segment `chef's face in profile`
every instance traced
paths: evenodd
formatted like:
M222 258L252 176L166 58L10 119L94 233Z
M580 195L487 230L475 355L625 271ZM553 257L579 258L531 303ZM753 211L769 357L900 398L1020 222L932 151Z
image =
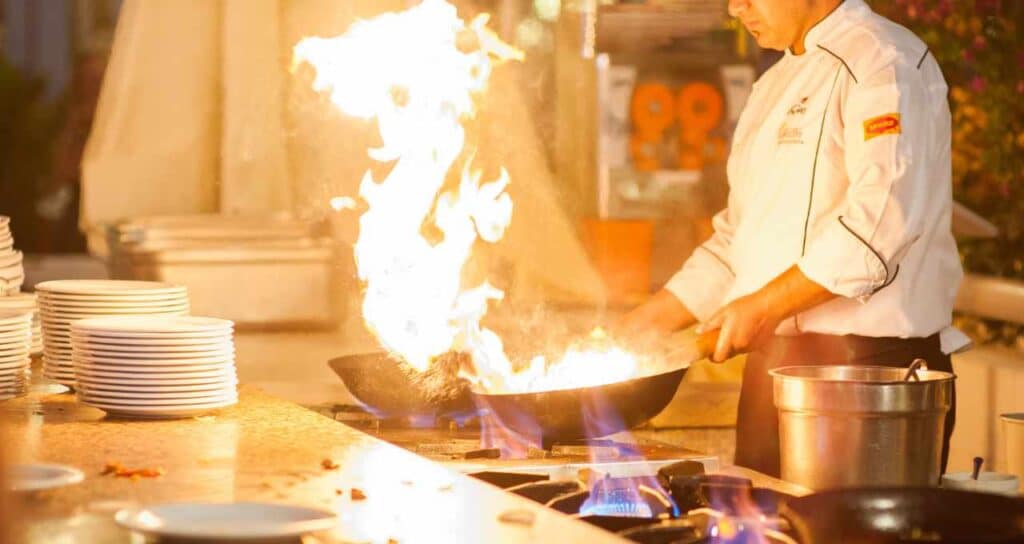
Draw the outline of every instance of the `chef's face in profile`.
M783 50L791 46L799 37L802 21L806 20L811 4L815 0L729 0L728 6L730 15L737 18L753 36L760 47L778 50Z

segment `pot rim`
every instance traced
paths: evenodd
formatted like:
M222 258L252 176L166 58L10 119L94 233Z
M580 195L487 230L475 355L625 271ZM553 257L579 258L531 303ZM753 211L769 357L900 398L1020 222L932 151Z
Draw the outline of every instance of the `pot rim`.
M837 383L853 385L892 385L921 386L949 381L955 381L958 377L953 373L936 370L925 370L932 375L942 375L930 378L923 378L918 381L890 380L856 380L842 379L818 376L800 376L784 373L796 369L831 369L840 368L863 369L880 369L888 371L899 370L907 370L906 368L875 365L790 365L769 370L769 375L778 380L792 380L804 382L829 383Z

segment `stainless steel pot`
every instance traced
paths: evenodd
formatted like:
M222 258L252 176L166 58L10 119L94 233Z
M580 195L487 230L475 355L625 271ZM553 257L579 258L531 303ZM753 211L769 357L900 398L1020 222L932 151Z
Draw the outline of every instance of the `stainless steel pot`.
M917 370L918 381L905 381L907 369L870 366L793 366L772 370L775 406L779 409L781 469L782 479L816 490L844 487L879 486L935 486L939 483L944 420L951 403L954 375L946 372Z

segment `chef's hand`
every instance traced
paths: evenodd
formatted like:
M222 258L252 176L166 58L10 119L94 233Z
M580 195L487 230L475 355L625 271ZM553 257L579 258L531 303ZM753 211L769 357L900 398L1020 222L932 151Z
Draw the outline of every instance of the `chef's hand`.
M648 333L667 334L688 326L696 322L695 318L676 296L666 290L662 289L645 302L622 317L614 324L613 329L616 334L628 336Z
M750 295L736 299L720 309L707 321L700 326L699 332L720 329L719 337L712 360L716 362L723 362L735 355L749 351L769 338L774 332L784 316L778 315L777 309L763 292L759 291Z
M807 277L798 267L794 265L756 292L733 301L722 308L700 327L700 332L716 329L720 329L719 339L712 360L722 362L733 355L749 351L772 335L782 320L834 299L836 295Z

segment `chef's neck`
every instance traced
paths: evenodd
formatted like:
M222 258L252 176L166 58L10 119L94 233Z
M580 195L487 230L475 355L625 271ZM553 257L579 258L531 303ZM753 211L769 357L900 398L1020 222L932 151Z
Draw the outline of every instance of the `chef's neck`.
M805 37L810 30L834 11L844 0L810 0L808 8L799 26L799 30L796 41L790 46L790 52L795 55L802 55L806 50L804 45Z

